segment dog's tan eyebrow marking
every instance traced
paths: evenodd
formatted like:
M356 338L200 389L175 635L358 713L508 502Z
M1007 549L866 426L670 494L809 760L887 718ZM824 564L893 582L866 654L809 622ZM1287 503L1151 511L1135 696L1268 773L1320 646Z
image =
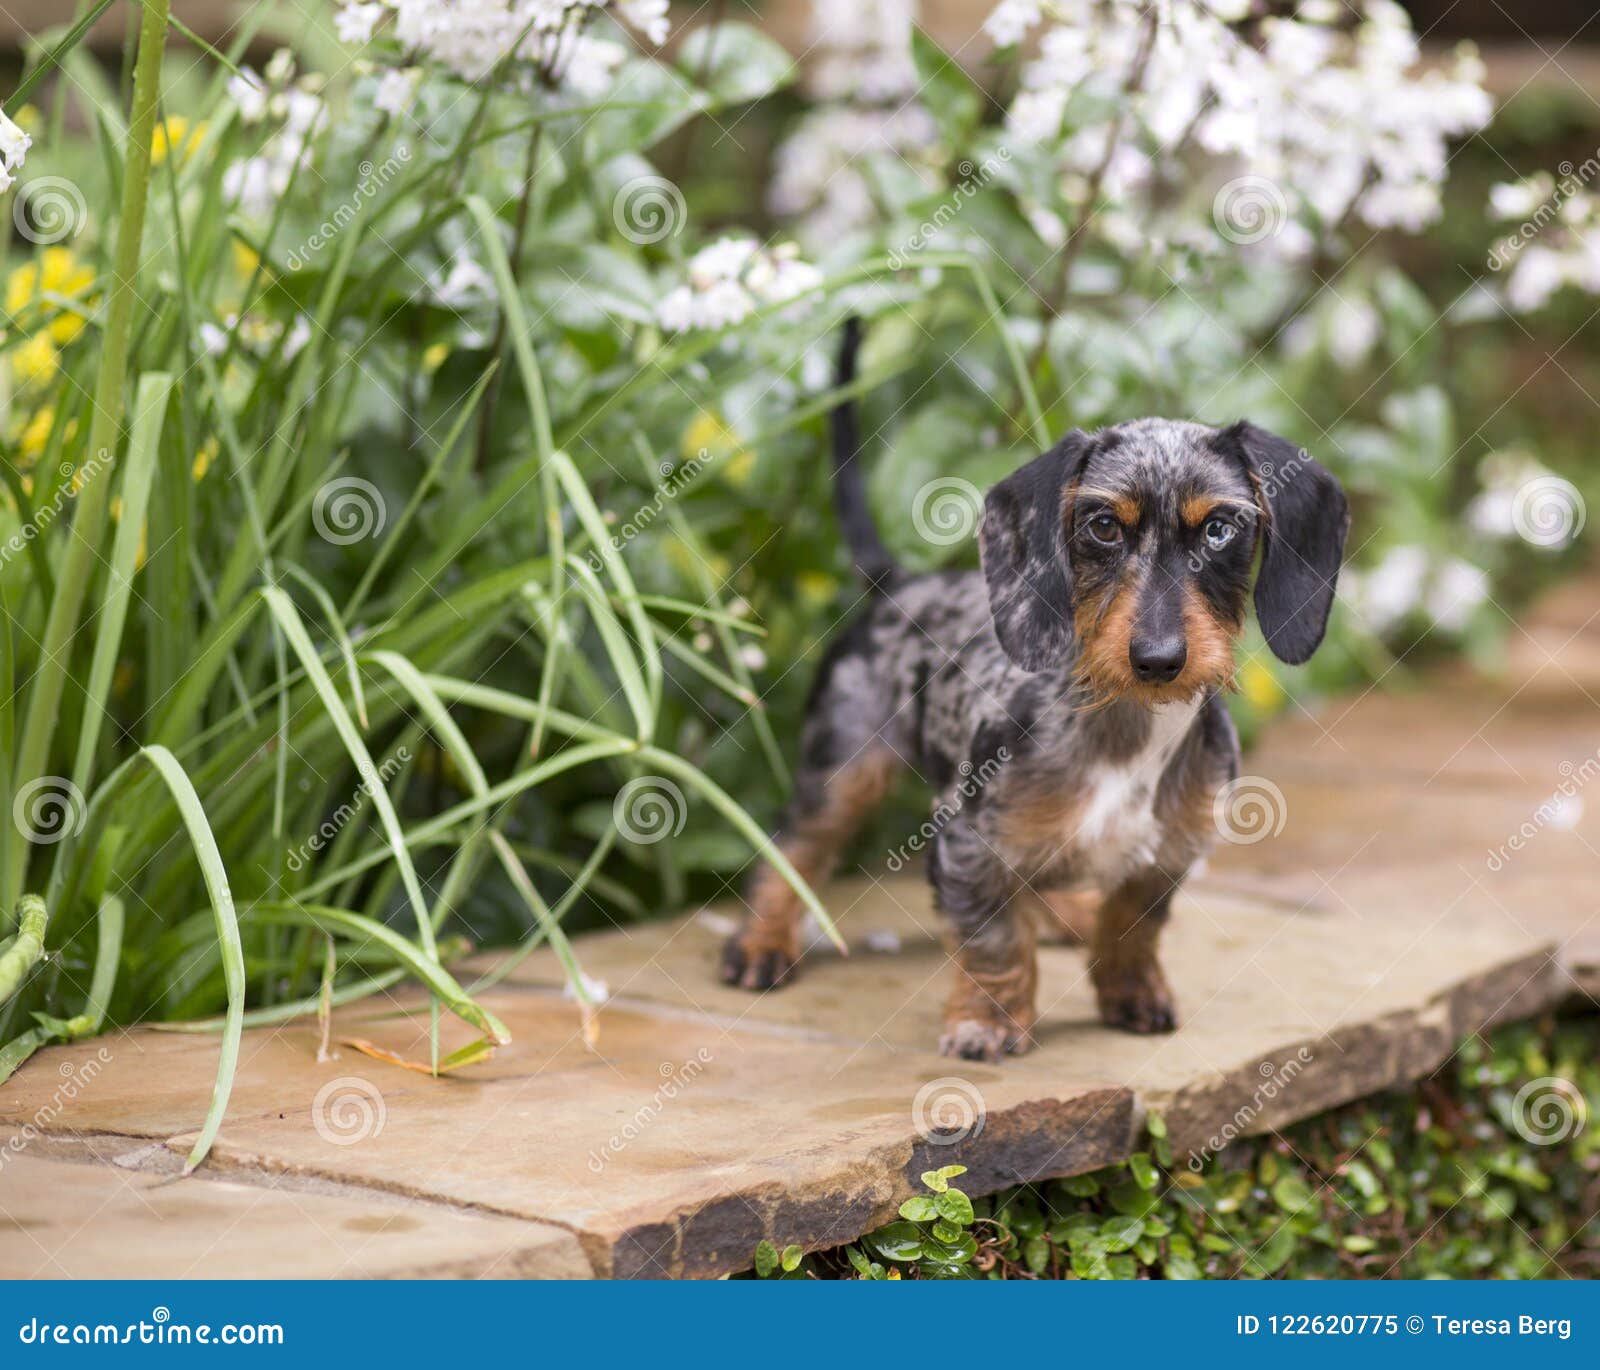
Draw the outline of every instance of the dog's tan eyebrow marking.
M1190 527L1197 527L1218 510L1252 511L1255 507L1248 501L1227 497L1207 495L1190 496L1181 506L1180 513L1185 524Z
M1082 499L1086 497L1099 500L1107 504L1116 518L1127 527L1137 524L1142 512L1142 507L1138 499L1124 492L1092 487L1081 487L1074 492L1074 499Z

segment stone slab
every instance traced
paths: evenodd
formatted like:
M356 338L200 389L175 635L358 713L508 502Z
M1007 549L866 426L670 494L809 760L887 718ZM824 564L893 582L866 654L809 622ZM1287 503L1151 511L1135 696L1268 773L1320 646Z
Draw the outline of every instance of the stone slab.
M63 1158L61 1144L26 1143L14 1133L0 1141L0 1279L489 1278L588 1278L593 1272L576 1237L562 1228L329 1186L294 1188L276 1175L255 1175L249 1183L211 1177L172 1182L177 1160L164 1148L116 1146L99 1156L80 1148L73 1160Z

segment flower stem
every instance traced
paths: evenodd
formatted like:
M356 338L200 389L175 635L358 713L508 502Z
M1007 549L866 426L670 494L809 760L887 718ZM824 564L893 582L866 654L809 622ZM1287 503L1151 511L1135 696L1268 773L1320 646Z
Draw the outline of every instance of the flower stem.
M125 160L122 202L112 268L113 285L108 304L87 449L92 461L103 453L107 464L113 459L121 436L130 345L150 173L151 153L170 0L144 0ZM71 660L72 641L92 573L99 562L97 549L104 540L111 479L101 474L86 481L76 507L46 625L14 771L19 784L37 777L46 767ZM13 824L6 873L7 888L0 892L0 904L11 907L25 881L27 838Z

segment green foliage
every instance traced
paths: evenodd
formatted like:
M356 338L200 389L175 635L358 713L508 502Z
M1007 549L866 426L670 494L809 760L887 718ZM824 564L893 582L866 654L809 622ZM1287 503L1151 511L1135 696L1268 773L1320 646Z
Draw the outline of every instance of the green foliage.
M1149 1119L1150 1149L1112 1168L940 1207L956 1165L921 1177L933 1194L907 1199L897 1220L848 1247L807 1257L801 1271L823 1278L1071 1278L1076 1279L1593 1277L1600 1269L1600 1044L1600 1016L1505 1028L1489 1039L1469 1038L1441 1070L1418 1087L1381 1095L1297 1124L1283 1133L1235 1142L1217 1156L1175 1157L1160 1118ZM1553 1079L1569 1082L1572 1113L1542 1116L1519 1089Z

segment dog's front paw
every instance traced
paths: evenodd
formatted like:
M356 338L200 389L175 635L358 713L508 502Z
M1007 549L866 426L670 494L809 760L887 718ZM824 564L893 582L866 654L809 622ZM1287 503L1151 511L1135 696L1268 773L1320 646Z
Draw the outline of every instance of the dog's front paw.
M1034 1046L1031 1033L1011 1025L968 1018L948 1022L939 1042L939 1054L961 1059L999 1063L1007 1053L1022 1054Z
M1141 1034L1170 1033L1178 1026L1174 998L1159 970L1144 975L1119 977L1097 989L1100 1018L1109 1027Z
M752 939L742 930L731 935L721 948L720 975L723 983L757 991L780 987L792 977L798 959L788 950Z

